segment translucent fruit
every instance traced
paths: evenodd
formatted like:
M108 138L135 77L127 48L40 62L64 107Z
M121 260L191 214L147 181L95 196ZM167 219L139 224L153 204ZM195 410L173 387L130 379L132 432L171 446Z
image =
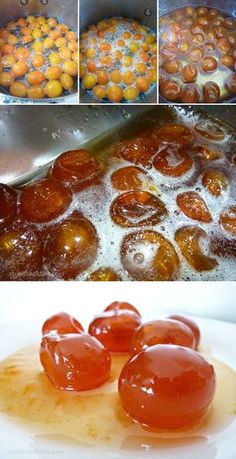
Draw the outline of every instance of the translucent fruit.
M158 171L166 175L174 177L178 177L184 174L189 170L190 170L193 164L193 161L191 157L188 152L184 149L168 146L160 151L154 158L153 165Z
M96 182L101 172L97 161L88 151L84 150L73 150L64 153L57 158L52 168L52 176L56 179L64 183L69 185L74 190L78 191Z
M178 321L184 324L190 328L194 336L195 340L195 349L197 350L199 346L200 342L201 335L199 327L195 321L184 315L180 314L173 314L169 316L168 315L167 319Z
M40 360L46 374L54 386L61 390L74 391L79 391L90 390L100 386L108 380L110 374L111 362L110 354L98 340L88 334L82 333L59 335L53 334L48 334L42 338L40 352Z
M8 185L0 184L0 230L1 230L7 227L12 224L16 216L17 210L17 193L10 187Z
M212 195L216 197L220 195L226 190L228 186L228 182L227 178L224 173L221 172L215 169L208 169L204 174L202 180L203 185L205 186Z
M232 235L236 236L236 206L233 206L229 207L222 212L219 219L219 222L224 229L229 233Z
M171 81L164 79L165 80L160 83L160 94L166 99L171 101L175 101L180 97L182 90L180 84L176 81Z
M34 182L25 188L21 196L21 209L25 217L30 221L38 223L42 223L50 221L62 214L63 214L70 204L72 199L72 194L70 190L54 180L50 179L43 179Z
M140 317L141 317L141 315L139 311L131 304L126 302L122 302L116 301L110 304L110 305L106 307L104 311L122 310L128 310L133 312Z
M114 188L120 191L126 191L134 189L141 189L148 180L148 178L145 172L137 166L127 166L129 167L124 167L117 170L111 175L111 182Z
M151 225L153 226L163 220L167 214L166 208L163 202L159 198L148 192L144 191L131 191L122 194L115 199L112 204L110 209L110 213L112 218L114 222L123 227L137 227Z
M54 274L56 277L64 279L75 279L77 275L89 267L95 259L98 248L98 239L96 231L94 227L90 221L82 217L71 217L53 229L46 240L45 255L45 264L50 273Z
M119 276L112 268L108 267L103 267L105 268L100 268L89 275L89 278L86 280L93 281L120 281L121 279Z
M201 241L207 239L207 235L203 229L195 227L190 226L186 226L177 230L175 234L175 239L178 244L181 251L183 255L186 259L190 266L194 268L197 272L208 271L213 270L218 264L217 260L206 255L205 254L201 246Z
M189 191L177 195L176 202L179 207L186 216L194 220L200 221L206 223L212 222L212 218L209 210L206 204L199 194L195 192Z
M148 230L128 234L124 238L121 247L121 260L123 265L126 270L134 279L144 281L156 281L173 280L178 278L180 266L178 257L174 248L170 241L157 232Z
M1 233L0 238L0 280L26 280L32 278L36 271L41 270L42 266L42 242L39 235L29 227L23 226L18 226L16 227L8 228Z
M141 323L141 318L137 314L132 311L123 309L114 309L104 312L98 316L90 323L88 331L91 335L95 337L111 352L129 352L130 345L131 339L135 330L136 330Z
M42 334L43 336L49 333L65 334L74 333L72 334L83 332L84 330L82 326L74 317L69 314L64 312L61 312L48 318L44 323L42 329Z
M154 320L140 325L133 335L130 346L130 353L133 355L151 346L159 344L171 344L175 345L182 346L194 349L195 347L195 338L190 328L186 325L178 321L166 319L164 320Z
M191 145L194 141L194 135L191 129L180 124L165 124L165 125L159 128L158 128L154 131L156 136L160 139L160 141L168 143L173 144L173 143L185 146Z
M197 133L201 135L203 137L213 141L223 141L225 137L225 135L223 129L218 126L217 125L207 121L201 121L195 125L195 129Z
M154 145L151 140L151 139L144 135L135 139L129 141L123 144L120 149L120 154L122 158L128 161L139 165L143 165L145 167L151 167L151 160L155 153L155 149Z
M122 406L131 417L143 425L158 429L189 428L203 418L206 414L214 397L216 384L214 367L205 360L202 356L192 349L171 345L155 345L144 350L132 357L124 367L120 375L118 387Z

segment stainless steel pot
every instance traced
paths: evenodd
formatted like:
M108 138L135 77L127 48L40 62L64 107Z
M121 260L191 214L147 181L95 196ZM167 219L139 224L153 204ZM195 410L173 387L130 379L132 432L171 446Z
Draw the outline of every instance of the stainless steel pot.
M84 31L90 25L102 19L110 17L124 17L133 18L142 24L148 26L156 33L157 29L157 1L155 0L111 0L92 0L80 0L80 32ZM80 91L80 103L95 103L95 99L91 97L81 86ZM156 87L151 92L142 99L143 103L156 103Z
M77 0L64 1L58 0L0 0L0 27L12 20L15 20L22 16L25 17L29 15L44 15L48 17L54 17L61 22L65 22L69 27L76 31L77 31L78 17L78 4ZM29 99L17 98L11 96L0 91L0 103L16 104L25 103L32 103L33 101ZM77 95L73 94L68 96L55 99L47 99L46 103L63 103L68 104L77 102ZM45 100L41 102L45 104ZM36 102L40 104L40 101Z
M173 0L160 0L159 3L159 11L160 17L175 9L184 7L189 5L194 7L199 6L205 6L217 9L231 16L236 17L236 4L235 0L178 0L178 2L173 2ZM159 102L162 103L171 103L166 100L161 96L159 96ZM227 103L236 103L236 96L227 101Z
M100 140L111 136L111 142L115 142L122 127L126 127L138 116L142 116L142 123L149 124L149 114L154 113L155 120L163 120L178 112L182 116L194 110L198 114L202 110L206 111L215 118L220 118L229 123L236 129L236 106L196 106L193 110L191 106L172 106L171 110L166 106L134 105L136 106L67 106L63 107L55 106L39 107L33 106L20 106L8 107L0 106L0 183L22 184L34 177L45 173L50 163L60 154L64 151L80 147L87 147L96 153Z

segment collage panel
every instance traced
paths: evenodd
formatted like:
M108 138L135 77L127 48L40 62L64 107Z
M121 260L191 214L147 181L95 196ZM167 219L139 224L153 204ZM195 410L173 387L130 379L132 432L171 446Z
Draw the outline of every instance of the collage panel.
M61 1L43 0L3 0L0 4L0 104L78 104L78 0Z
M187 459L201 455L207 459L235 458L235 411L236 403L235 354L236 318L235 305L236 283L218 283L199 284L175 283L170 290L168 283L97 284L95 289L88 283L59 283L56 290L53 283L45 285L44 289L39 283L18 283L10 290L5 283L1 290L1 302L5 312L1 315L0 378L1 389L0 393L1 457L39 458L62 457L92 459L96 453L106 458L155 458L159 455L165 459Z

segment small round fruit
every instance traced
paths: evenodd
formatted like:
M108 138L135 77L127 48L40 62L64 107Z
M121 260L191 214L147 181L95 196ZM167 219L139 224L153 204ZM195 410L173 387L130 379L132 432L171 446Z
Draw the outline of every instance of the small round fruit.
M87 73L82 80L82 83L85 89L93 89L94 87L97 83L98 79L97 75L91 73Z
M33 85L32 87L31 85L29 89L28 87L28 98L31 99L44 99L45 97L45 92L42 86L38 85Z
M32 65L37 68L40 67L41 67L45 64L45 60L42 54L38 53L34 55L32 61Z
M117 309L113 309L102 313L99 315L90 323L88 331L90 335L94 336L96 338L111 352L129 352L130 345L132 337L135 331L141 323L141 318L135 313L129 310Z
M45 87L45 92L48 98L56 98L61 96L63 92L63 88L60 81L56 80L50 80L52 81L48 81Z
M176 100L180 97L181 93L181 87L179 83L175 81L164 80L160 85L160 94L166 99L172 101Z
M12 67L12 72L15 77L18 78L22 77L28 73L29 69L29 68L26 62L22 60L17 61Z
M181 102L186 104L190 103L198 103L200 99L200 90L198 85L194 84L186 84L185 86L184 84L181 94Z
M62 74L62 70L59 66L53 65L55 66L48 67L48 68L45 73L45 75L46 79L51 80L59 80Z
M30 55L30 51L26 48L22 47L20 47L16 49L14 54L16 58L17 59L21 61L27 60L28 59Z
M58 335L73 333L73 334L83 332L84 330L81 324L74 317L69 314L64 312L61 312L48 318L44 323L42 329L42 334L43 336L49 333L60 334Z
M201 62L201 67L204 73L205 72L212 72L216 70L218 65L217 60L213 57L209 56L211 57L204 57Z
M28 83L31 85L38 85L42 84L45 80L45 76L44 73L38 70L34 70L34 71L29 72L27 76Z
M57 65L61 63L62 61L62 59L59 53L55 52L54 52L49 55L49 60L52 66L53 65Z
M210 223L212 221L212 217L208 208L205 202L197 192L188 191L177 195L176 201L178 206L187 217L192 219L206 223Z
M102 99L106 98L107 94L107 91L105 87L103 86L97 85L93 88L93 92L94 96L98 99Z
M10 87L13 83L14 81L14 77L8 72L1 72L0 75L0 86L6 87Z
M71 90L72 89L74 85L74 81L72 77L69 75L65 73L63 73L60 78L61 86L62 84L63 89L67 90Z
M49 334L42 338L40 352L40 360L46 374L54 386L60 389L70 391L81 391L94 389L105 383L109 378L111 366L111 358L109 353L100 342L90 335L83 333L72 334L57 335Z
M22 98L26 98L28 93L26 85L22 82L18 81L16 81L10 86L9 91L12 96Z
M132 86L130 86L125 89L123 94L125 99L129 101L136 100L139 96L139 91L136 87Z
M228 186L228 182L227 178L224 173L215 169L208 169L204 174L202 179L202 183L207 190L214 196L220 196L226 190Z
M68 74L72 76L76 76L78 72L78 68L77 64L73 61L72 60L68 60L64 62L63 67L63 71Z
M103 267L105 268L100 268L89 275L88 279L86 280L91 281L98 281L102 282L111 281L120 281L121 279L117 273L111 268L107 267Z
M137 315L141 318L141 314L140 313L132 304L125 302L120 302L116 301L112 303L104 309L104 312L108 311L121 310L127 310L131 311Z
M236 236L236 206L231 206L227 208L221 213L219 220L220 225L229 233L234 236Z
M167 73L172 74L179 73L181 68L181 66L180 62L175 59L167 59L163 61L162 67Z
M145 93L149 90L150 86L150 82L148 78L146 77L138 77L136 80L136 86L137 88L140 92Z
M166 320L155 320L141 324L133 335L130 345L130 353L133 355L151 346L159 344L161 345L166 344L170 344L187 347L193 349L195 348L195 338L190 328L186 325L177 321L165 319Z
M191 83L195 81L197 77L198 73L198 71L197 67L193 64L187 64L183 69L182 74L184 82Z
M58 278L66 280L75 279L79 274L90 266L93 262L95 260L98 248L98 239L96 231L91 222L82 217L71 217L54 228L48 236L45 248L45 264L50 273L51 273Z
M190 328L195 338L195 350L197 350L199 346L200 342L201 335L199 327L195 321L184 315L180 314L173 314L169 316L168 315L167 319L178 321L184 324Z
M107 96L110 101L114 103L120 103L123 98L123 92L122 88L117 85L112 85L108 87L107 92Z
M209 103L217 103L220 97L220 89L216 82L210 81L206 82L203 87L203 92L204 102Z
M21 209L24 216L30 221L37 223L41 223L48 222L63 214L70 204L72 199L72 194L70 190L51 178L47 178L36 181L24 188L21 197Z

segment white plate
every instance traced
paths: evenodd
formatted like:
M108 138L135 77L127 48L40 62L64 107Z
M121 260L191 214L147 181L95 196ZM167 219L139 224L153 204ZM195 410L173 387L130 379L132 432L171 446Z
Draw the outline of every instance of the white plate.
M80 459L91 459L97 455L106 459L134 458L139 459L202 459L236 459L236 420L222 430L197 443L177 446L166 447L160 450L147 450L130 452L124 451L100 450L93 448L85 448L59 442L46 441L38 436L34 436L22 425L17 424L1 414L0 419L0 459L16 458L49 459L53 458ZM213 357L220 360L236 371L235 351L236 347L236 325L216 320L197 318L202 334L202 345L212 350ZM11 353L40 339L40 323L28 322L19 324L0 325L0 332L1 340L0 353L1 360ZM148 320L154 316L153 308L146 309L143 314L144 320ZM91 317L91 313L84 312L80 318L85 325Z

